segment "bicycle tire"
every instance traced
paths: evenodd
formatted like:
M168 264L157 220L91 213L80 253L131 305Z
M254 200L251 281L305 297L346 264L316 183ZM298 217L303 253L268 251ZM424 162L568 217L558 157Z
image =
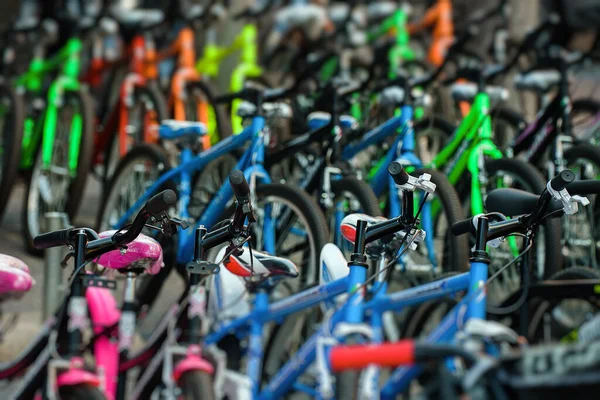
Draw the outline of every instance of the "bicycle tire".
M256 190L257 199L265 199L271 197L276 198L278 197L295 206L304 217L307 227L311 231L312 243L309 244L314 253L308 257L309 266L298 265L300 273L299 281L301 288L318 281L318 277L320 252L323 247L328 241L330 236L327 227L327 222L316 201L300 188L290 185L275 183L268 184L257 185Z
M578 112L582 112L590 114L594 116L598 115L600 112L600 102L590 98L582 98L582 99L573 100L571 108L571 116L572 132L573 136L577 139L584 140L591 142L596 145L600 144L600 130L596 130L595 132L588 132L587 136L580 137L573 131L576 125L574 121Z
M20 161L23 130L25 115L25 109L22 96L17 93L15 89L5 84L0 84L0 98L5 98L10 102L8 116L13 117L7 120L11 122L7 125L7 121L4 121L2 132L0 134L2 137L2 159L0 175L0 221L1 221L13 187L17 174Z
M163 149L156 145L144 143L136 146L129 151L124 158L120 160L110 181L102 196L100 211L97 218L96 226L99 232L108 229L113 229L105 222L105 216L111 195L120 180L121 175L127 172L127 167L140 161L147 160L156 166L159 176L172 168L168 157L165 153ZM175 190L175 185L166 183L170 187L164 188Z
M581 144L569 148L564 153L564 157L567 162L566 166L575 172L578 180L583 179L597 179L598 177L593 172L600 172L600 148L586 144ZM595 223L591 225L590 233L593 244L599 242L593 238L600 239L598 223L600 223L600 209L598 196L587 196L593 203L585 207L581 207L579 213L589 211L592 213L591 217ZM597 246L594 246L594 250L596 262L600 264L600 257ZM583 162L582 169L574 168L573 164L579 161ZM590 167L594 168L590 177L586 173ZM570 218L570 216L566 216L562 218ZM566 231L563 235L567 235ZM588 220L588 218L583 219Z
M82 88L78 90L65 92L62 105L68 104L71 99L80 105L79 113L82 119L82 126L81 139L76 174L68 185L64 209L52 211L65 212L71 222L78 211L92 164L94 125L93 101L86 89ZM44 215L33 215L32 210L37 210L42 201L38 186L39 181L42 151L40 146L33 169L28 177L28 181L22 214L24 239L27 251L32 254L38 255L42 253L33 246L33 238L41 233L39 224ZM65 108L61 106L58 110L58 116Z
M448 220L448 227L455 223L466 219L461 203L460 198L455 189L444 174L437 170L429 168L419 168L410 174L416 177L426 173L431 175L431 182L436 184L434 196L440 199ZM469 261L470 251L467 235L457 236L452 235L448 228L446 238L448 241L448 248L451 252L447 262L442 262L443 272L458 271L467 271L469 266Z
M557 305L557 303L548 301L538 298L537 301L530 302L529 306L532 311L530 314L529 324L527 331L527 338L531 341L535 341L539 338L541 329L540 325L543 324L543 320L542 316ZM573 280L600 279L600 271L587 267L576 266L563 269L552 276L549 280Z
M114 193L118 191L125 179L124 175L128 173L131 167L138 163L147 161L158 173L157 178L172 168L169 160L163 149L156 145L148 144L140 144L131 149L119 162L109 184L104 192L96 225L99 232L113 227L107 222L108 214L114 202L119 200ZM136 298L139 307L144 306L152 307L161 290L166 279L171 272L176 262L176 249L172 240L162 241L164 266L156 275L142 275L138 279ZM159 190L171 189L177 193L177 188L172 182L168 182ZM143 193L132 196L136 199ZM133 205L128 203L127 207Z
M211 400L216 399L213 386L213 379L211 375L205 371L195 370L189 371L182 374L178 382L178 386L181 391L180 397L177 399L186 400Z
M485 170L490 174L497 173L503 171L510 172L519 177L527 184L530 191L536 194L541 194L546 188L546 181L540 172L533 166L521 160L502 158L504 159L487 160L485 164ZM544 271L537 277L546 279L553 275L561 269L563 264L563 259L561 241L561 224L559 220L555 219L549 219L542 224L545 228L544 233L545 256Z
M456 125L441 117L440 116L432 115L419 120L414 123L415 143L415 153L424 165L429 164L442 148L446 145L456 129ZM428 148L433 145L426 142L429 135L425 135L428 129L433 129L439 133L437 135L441 143L432 149ZM425 146L427 146L427 153L423 153Z
M105 400L106 398L102 391L98 387L87 384L77 384L79 385L67 386L63 386L59 388L59 398L62 400Z
M196 110L198 95L204 96L209 106L213 111L215 120L216 140L221 140L232 135L230 122L226 116L223 106L216 103L215 98L216 89L207 81L191 81L187 83L185 88L186 94L184 103L189 102L193 102L191 109ZM187 110L186 106L186 120L191 121L198 121L199 117L195 112L191 115L188 115ZM208 134L211 135L210 129L207 125ZM211 143L216 143L212 137Z
M133 104L128 110L132 110L137 102L145 96L149 99L156 113L158 123L169 118L167 103L161 90L155 82L149 82L146 86L136 86L133 93ZM112 175L120 158L118 144L118 137L119 133L118 130L115 132L110 132L111 138L105 151L104 164L104 174L103 181L105 185L109 182ZM144 143L143 133L144 129L139 129L134 138L134 145Z
M382 214L377 198L369 184L364 181L354 178L344 178L331 181L331 189L334 196L334 203L337 204L345 199L350 199L349 203L353 203L352 199L356 201L358 208L354 209L349 209L347 214L357 212L364 213L371 216L381 216ZM328 210L324 210L329 220L328 225L330 232L332 242L337 244L340 248L344 241L337 236L340 234L339 227L334 226L335 220L335 215L329 215ZM351 207L353 204L349 204Z
M527 122L520 112L504 106L496 106L490 113L492 121L492 130L494 133L493 141L503 152L509 147L512 142L512 140L519 136L527 126ZM507 132L506 127L510 128L510 132ZM502 122L499 126L498 122ZM499 129L503 127L506 129Z

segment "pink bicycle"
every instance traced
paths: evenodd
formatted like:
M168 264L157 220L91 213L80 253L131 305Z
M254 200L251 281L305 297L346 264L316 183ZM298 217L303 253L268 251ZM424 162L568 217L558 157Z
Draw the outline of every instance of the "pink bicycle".
M65 259L74 258L74 269L69 282L69 289L62 304L54 316L48 319L34 341L14 360L0 364L0 381L23 376L10 398L27 399L41 398L56 399L114 399L114 385L119 365L119 347L127 338L125 334L121 343L114 343L108 338L97 334L118 324L121 331L126 332L125 326L110 290L116 287L116 283L86 272L85 267L94 260L103 267L119 270L128 274L146 270L155 274L162 265L162 251L157 242L150 238L140 235L148 220L157 221L162 231L168 233L173 231L172 223L165 211L177 201L174 191L166 190L153 197L139 212L132 224L121 230L99 234L88 228L69 228L37 236L34 240L35 247L39 249L61 246L66 246L71 250ZM0 293L7 296L21 293L31 288L32 280L25 265L12 257L2 256L0 260ZM91 326L96 335L89 344L84 341L84 336ZM85 361L89 353L97 360L94 366L87 365Z

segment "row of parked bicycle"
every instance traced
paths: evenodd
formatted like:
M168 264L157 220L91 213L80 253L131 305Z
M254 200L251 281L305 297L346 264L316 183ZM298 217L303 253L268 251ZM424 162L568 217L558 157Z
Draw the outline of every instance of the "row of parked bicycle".
M497 399L540 392L553 381L551 395L587 389L597 384L598 289L600 281L596 255L600 154L597 147L599 106L591 99L570 101L569 70L593 55L576 55L544 40L560 21L553 15L530 33L502 65L491 65L466 48L480 33L471 23L459 32L438 66L425 66L409 51L405 10L394 3L380 2L342 7L296 4L279 9L268 41L270 58L297 40L293 25L323 20L320 39L335 46L320 53L307 39L292 64L293 83L275 88L246 79L259 77L262 71L242 62L232 77L232 93L216 97L204 80L219 71L216 63L237 47L256 61L256 38L256 29L247 24L229 49L206 45L205 58L195 65L193 23L224 15L224 5L214 1L204 8L180 9L168 18L155 10L127 10L105 6L91 19L79 18L75 35L48 61L40 55L49 42L38 39L28 73L16 79L4 76L3 181L16 173L19 154L32 168L25 209L25 238L33 250L66 245L75 263L64 302L36 339L16 360L0 364L0 379L23 377L12 391L14 398L189 398L280 398L299 391L316 398L394 398L419 392L434 398L483 393ZM79 58L86 38L93 37L92 81L102 87L99 71L106 67L99 49L118 33L131 48L128 71L117 93L112 126L95 117L90 97L79 79ZM43 215L48 210L66 211L74 217L90 169L100 175L104 185L96 229L72 228L44 234ZM508 91L492 83L512 70L524 54L536 62L529 71L517 73L516 86L548 99L533 123L501 104ZM160 291L173 270L185 280L185 291L146 337L144 348L134 351L136 328L155 308ZM161 65L149 41L164 28L177 34L163 57L178 56L165 103L158 85ZM4 297L18 296L32 287L28 267L7 255L0 266ZM348 51L356 49L357 13L364 11L373 40L394 33L393 41L369 45L374 54L371 65L349 62ZM438 99L440 85L451 85L451 96L463 118L456 124L431 113L431 93ZM52 23L13 26L7 38L51 38ZM37 101L44 88L41 76L60 64L64 68L47 89L47 101ZM248 18L261 17L267 10L263 4L239 15ZM110 293L124 276L122 304ZM108 95L96 98L96 109L111 109ZM562 341L569 344L541 347L525 347L524 340L532 344ZM92 121L100 121L94 154ZM572 352L582 355L570 364L559 361Z

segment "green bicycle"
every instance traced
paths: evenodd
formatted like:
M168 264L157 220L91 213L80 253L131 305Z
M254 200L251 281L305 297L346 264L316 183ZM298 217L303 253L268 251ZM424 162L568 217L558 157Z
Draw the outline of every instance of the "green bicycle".
M431 162L428 167L442 170L448 177L450 182L456 187L471 215L484 214L484 200L487 192L500 187L511 187L539 194L545 189L544 178L535 167L521 160L504 158L502 153L493 141L492 123L490 113L491 98L481 83L473 97L470 111L455 130L448 143ZM537 235L540 239L534 247L534 259L537 270L531 272L535 278L548 278L560 269L562 263L560 221L549 220ZM490 295L500 300L518 288L520 278L517 271L508 269L498 278L496 285L490 286ZM498 261L490 267L496 269L514 257L520 250L519 241L515 237L511 237L504 243L498 243L499 247L495 250L493 259ZM419 136L429 129L447 130L447 126L439 124L442 120L422 120L415 124L415 131ZM484 72L476 68L470 69L466 68L457 70L457 77L482 83L486 80L478 75ZM422 82L422 86L427 86L437 77L448 61L446 61L439 69ZM454 54L466 41L465 37L450 48L449 55Z
M263 70L258 61L258 29L254 23L246 23L232 41L227 45L223 46L216 43L216 32L214 26L209 26L205 36L206 40L202 56L196 63L196 71L201 74L203 78L215 79L218 75L224 60L233 55L239 53L240 58L230 76L230 92L240 92L249 81L254 81L263 86L268 86L262 78ZM236 114L242 101L238 99L232 101L231 110L231 129L221 128L225 132L239 133L243 130L242 118ZM256 18L262 15L267 9L256 10L252 8L248 8L243 12L235 16L233 19ZM220 140L215 130L210 135L213 144ZM211 8L217 4L213 0L204 13L209 13ZM224 14L213 13L217 21L219 16L223 18Z
M13 143L21 143L20 162L14 164L27 172L27 188L22 212L24 236L27 249L34 254L33 238L46 230L44 218L45 213L53 211L66 212L70 219L76 214L84 189L88 172L91 166L93 145L93 105L91 97L78 81L81 61L82 41L77 34L73 36L50 58L45 58L46 48L56 40L58 27L55 21L46 20L40 26L27 29L38 33L32 59L26 72L4 84L3 94L15 90L20 99L15 102L12 108L14 116L22 116L22 140L18 133L12 139ZM76 28L80 32L91 27L91 21L84 20ZM26 106L19 115L19 101ZM50 81L49 77L53 72L57 75ZM8 148L3 141L3 151ZM11 189L3 186L2 191Z

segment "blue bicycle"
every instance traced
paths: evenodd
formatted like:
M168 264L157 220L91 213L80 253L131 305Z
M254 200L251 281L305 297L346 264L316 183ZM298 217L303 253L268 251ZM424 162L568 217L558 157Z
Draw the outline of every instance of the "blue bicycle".
M457 235L473 232L477 235L468 272L392 294L386 294L387 286L384 274L394 260L367 278L367 254L394 255L395 259L423 238L423 232L415 228L419 222L414 215L413 190L429 188L424 180L409 176L399 163L393 162L388 169L395 182L403 192L402 212L400 216L389 220L361 215L348 215L342 225L343 235L354 242L354 252L348 264L347 275L335 280L325 280L323 284L270 304L269 293L282 278L295 276L297 272L286 260L253 253L250 248L225 259L224 264L231 273L244 277L252 299L251 311L247 315L222 324L217 321L213 326L213 332L205 338L205 345L214 344L233 332L248 339L247 362L244 373L246 386L251 388L252 399L273 399L280 398L293 390L302 391L315 398L355 398L359 382L364 395L378 395L386 399L395 399L422 370L421 366L398 369L379 390L379 368L372 366L364 378L338 376L334 382L329 365L329 349L339 343L354 343L363 341L383 343L382 323L384 311L396 311L431 300L466 292L465 296L428 337L428 342L441 343L453 341L457 332L470 325L486 323L486 290L490 259L486 251L487 245L509 235L520 234L526 237L523 254L530 249L536 227L549 216L573 211L573 200L564 189L574 176L566 170L550 182L546 191L540 196L512 189L500 189L491 193L487 198L488 215L479 215L453 225L452 232ZM305 340L303 344L266 384L262 386L263 334L266 323L279 321L297 312L328 303L326 318L315 333ZM336 258L331 254L323 256L327 276L340 269L339 261L328 264ZM316 386L310 386L298 379L310 370L317 375ZM347 299L336 303L335 299L344 293ZM508 219L500 213L522 217ZM235 379L241 384L244 379L237 374ZM579 193L586 193L586 188L580 188Z
M165 121L158 132L166 148L177 150L177 166L171 168L171 159L175 158L159 146L145 144L133 148L119 164L104 196L98 222L100 230L112 229L124 226L147 199L164 188L170 188L176 191L179 199L177 211L170 214L178 216L183 223L210 229L220 220L229 216L231 212L232 191L226 179L204 209L199 210L196 203L195 216L190 212L197 200L197 176L201 173L208 173L208 164L235 151L243 151L235 167L243 171L252 188L252 199L260 210L252 237L254 247L271 254L278 254L290 258L301 267L301 284L313 283L317 278L319 252L329 237L324 217L315 202L304 192L295 186L272 183L269 175L263 166L265 146L269 139L269 133L265 126L265 118L261 110L263 92L255 89L246 89L241 92L221 98L221 102L236 98L242 98L257 105L255 112L242 132L227 138L205 151L198 152L200 139L206 132L202 124L176 121ZM152 303L173 266L186 278L185 266L193 257L195 240L194 229L180 230L176 243L164 243L166 267L161 273L140 284L139 299L140 305Z
M459 197L454 188L442 172L425 167L415 152L415 134L413 127L414 104L421 99L413 97L410 84L404 77L400 77L376 89L379 93L377 100L378 106L397 111L394 115L375 127L366 131L357 127L357 122L353 117L346 115L338 116L336 105L343 104L345 98L351 97L362 88L351 82L336 90L326 91L327 101L319 103L332 104L328 112L312 113L308 116L308 125L312 131L294 140L278 153L279 158L284 154L298 149L302 143L309 143L329 132L343 132L343 139L338 158L340 162L349 163L361 170L376 196L384 201L386 214L390 218L399 214L402 197L384 168L393 161L398 161L410 172L417 176L427 173L431 176L430 180L438 186L434 196L430 196L429 201L424 205L421 216L421 228L428 233L424 246L406 256L401 263L406 269L441 272L454 271L464 271L468 264L468 240L464 237L453 237L448 230L451 225L465 218ZM337 234L343 214L330 229L336 238L335 242L341 249L344 244ZM307 177L298 184L303 187L311 187L312 169L308 169ZM371 168L370 161L376 159L375 165ZM364 212L371 215L380 215L370 213L366 207ZM371 154L375 148L377 154Z

